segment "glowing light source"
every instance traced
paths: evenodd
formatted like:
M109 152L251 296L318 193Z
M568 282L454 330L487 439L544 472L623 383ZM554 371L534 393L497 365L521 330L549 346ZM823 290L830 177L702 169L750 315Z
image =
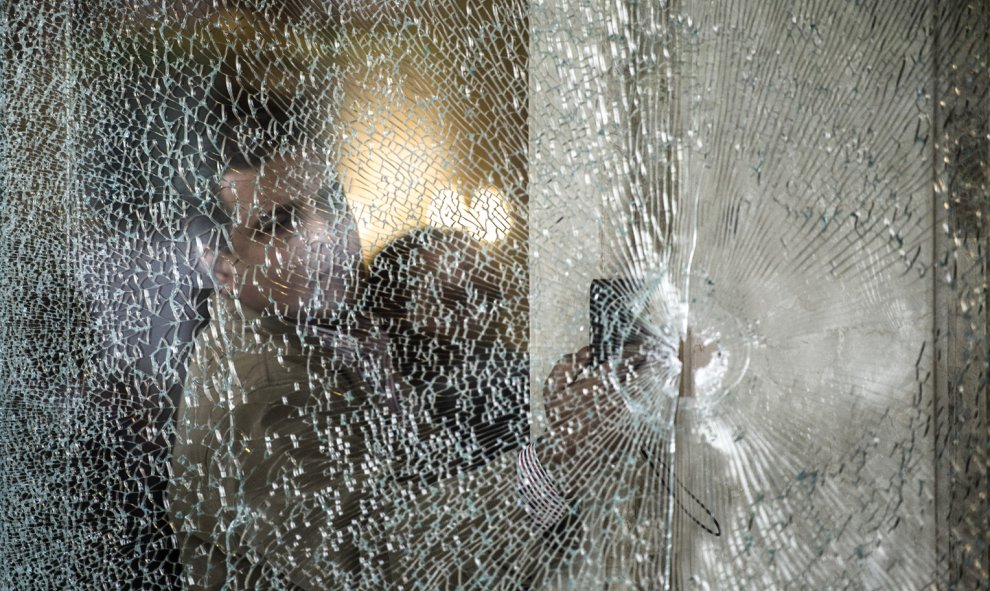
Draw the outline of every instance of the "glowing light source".
M443 189L437 192L430 204L428 212L428 222L435 227L450 228L466 232L476 239L486 242L495 242L503 240L507 236L511 223L507 201L501 191L492 186L482 190L473 192L469 201L454 189Z

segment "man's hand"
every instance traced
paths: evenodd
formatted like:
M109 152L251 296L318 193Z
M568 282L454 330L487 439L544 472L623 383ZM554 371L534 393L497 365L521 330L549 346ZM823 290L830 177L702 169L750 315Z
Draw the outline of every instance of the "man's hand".
M629 344L624 349L622 359L595 367L589 346L567 356L553 368L545 384L544 395L549 431L548 436L537 444L537 453L547 470L556 477L567 495L573 494L598 472L595 468L604 466L626 447L628 409L620 391L624 384L636 378L643 361L638 344Z

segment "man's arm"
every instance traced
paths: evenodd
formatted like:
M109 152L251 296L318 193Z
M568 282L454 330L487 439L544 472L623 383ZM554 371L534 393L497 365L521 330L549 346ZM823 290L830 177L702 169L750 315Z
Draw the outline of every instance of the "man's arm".
M623 447L620 423L627 412L613 382L627 378L633 366L592 368L590 352L584 350L557 365L546 385L550 433L519 452L508 453L481 467L430 486L407 485L395 496L391 521L387 524L392 574L406 588L520 589L529 587L546 576L565 555L576 512L582 499L599 493L609 467Z

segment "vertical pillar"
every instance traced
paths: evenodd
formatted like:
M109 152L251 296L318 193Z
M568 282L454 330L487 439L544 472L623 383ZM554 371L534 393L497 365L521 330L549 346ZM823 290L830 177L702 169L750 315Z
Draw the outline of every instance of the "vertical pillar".
M990 7L986 2L962 1L932 2L934 55L933 72L934 140L932 152L935 222L933 233L936 255L934 285L936 411L935 415L936 519L937 580L948 588L987 589L990 578L990 477L990 398L988 392L990 353L990 333L988 309L987 254L990 247L990 76Z

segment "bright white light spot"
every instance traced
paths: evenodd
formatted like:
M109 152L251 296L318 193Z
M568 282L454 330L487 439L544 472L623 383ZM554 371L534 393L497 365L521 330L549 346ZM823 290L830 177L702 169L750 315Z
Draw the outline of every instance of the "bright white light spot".
M506 238L511 223L506 198L497 188L491 187L472 194L470 202L452 189L443 189L435 195L430 205L428 216L429 223L435 227L450 228L466 232L476 239L486 242L496 242Z

